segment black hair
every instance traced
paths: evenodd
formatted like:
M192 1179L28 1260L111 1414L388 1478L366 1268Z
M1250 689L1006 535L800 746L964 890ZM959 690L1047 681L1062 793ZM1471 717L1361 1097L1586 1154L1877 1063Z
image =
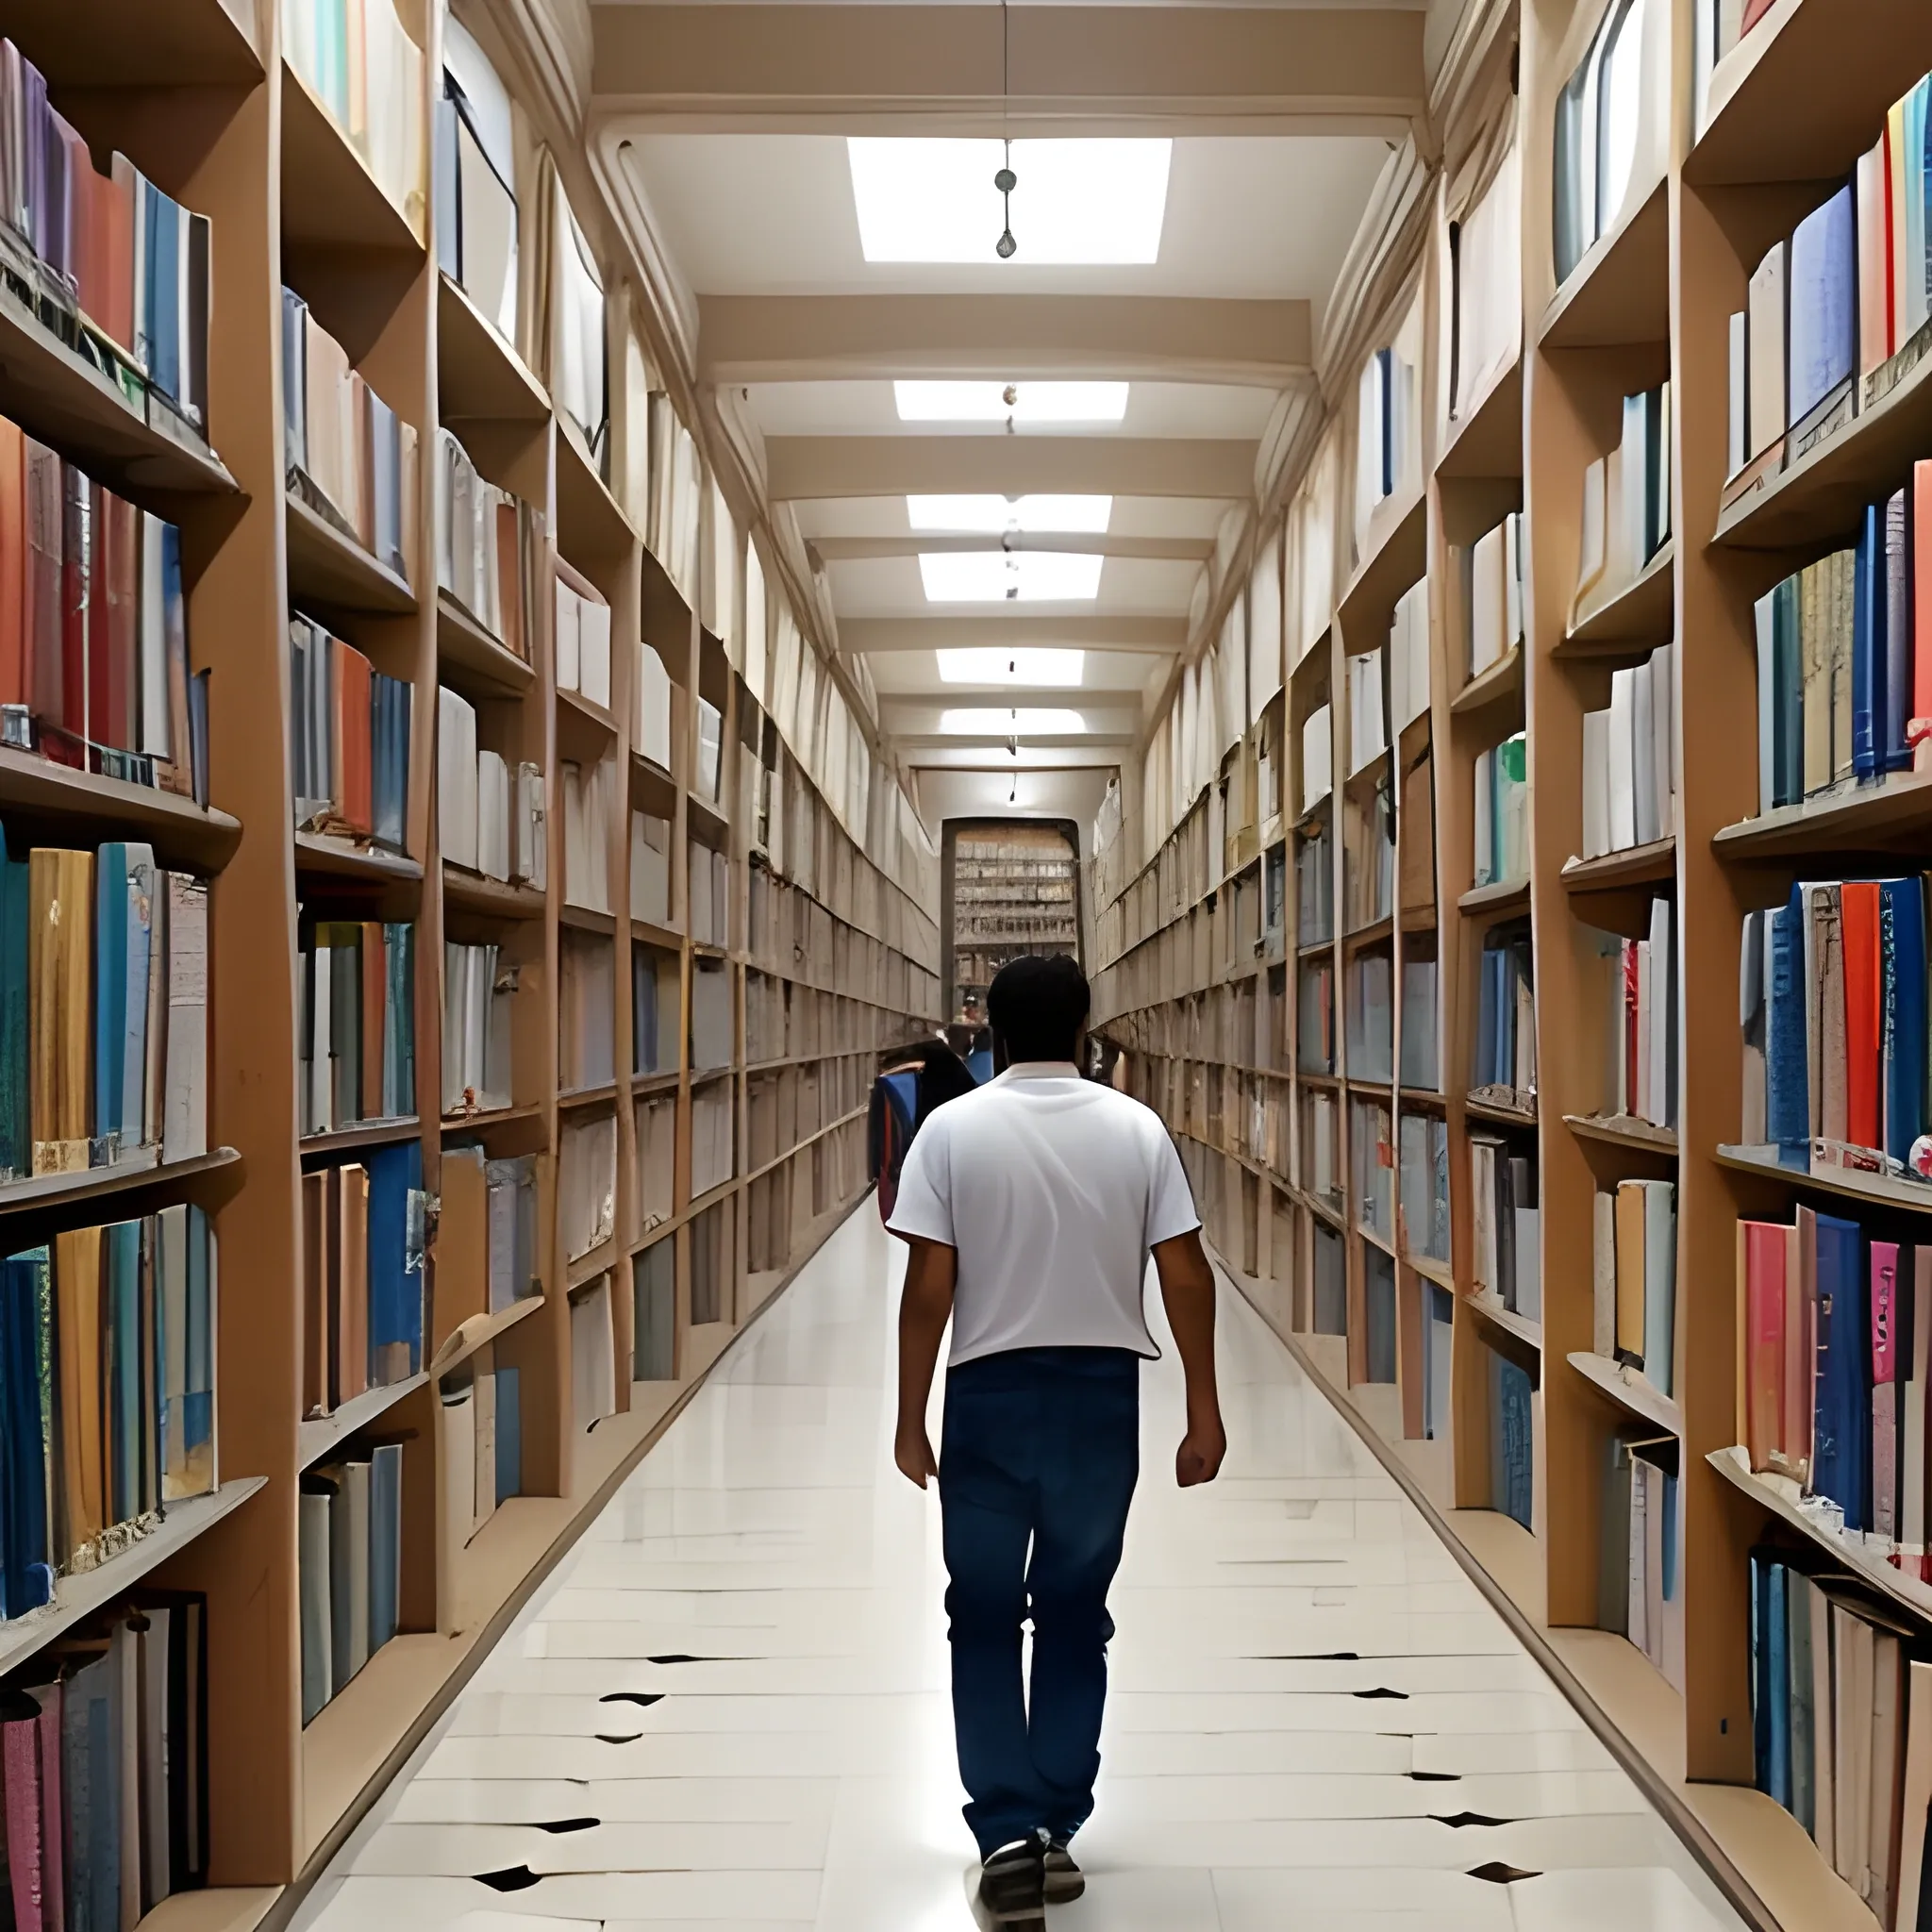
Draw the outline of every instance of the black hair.
M1032 1061L1073 1061L1080 1031L1091 1008L1089 984L1076 960L1070 954L1048 957L1026 956L1010 961L997 973L987 993L987 1008L992 1030L1003 1049L1008 1065Z

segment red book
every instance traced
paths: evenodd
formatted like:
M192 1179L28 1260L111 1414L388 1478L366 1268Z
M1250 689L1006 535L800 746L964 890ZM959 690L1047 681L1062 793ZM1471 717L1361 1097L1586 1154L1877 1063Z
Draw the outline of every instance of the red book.
M64 460L59 466L61 515L60 619L57 650L37 659L34 708L43 734L64 737L74 744L84 744L87 734L87 673L94 523L98 490L85 475Z
M1847 882L1840 888L1840 920L1845 986L1846 1024L1847 1141L1855 1146L1873 1148L1879 1146L1881 985L1881 950L1879 927L1879 889L1875 881Z
M26 441L17 425L0 417L0 705L24 705L26 701L25 672L29 613L27 595Z
M367 658L342 641L335 640L336 664L336 736L339 782L337 808L348 827L366 834L373 831L372 756L371 752L372 705L371 667Z
M130 165L117 154L110 175L94 179L91 192L95 220L96 266L102 279L101 310L92 320L112 341L131 357L134 332L133 308L133 258L134 175Z
M25 455L26 579L25 588L26 617L22 670L25 702L37 711L50 662L57 684L62 629L61 600L63 578L62 556L64 529L61 461L55 453L29 439L24 439Z
M1780 1225L1740 1221L1738 1234L1740 1351L1739 1392L1741 1406L1740 1421L1754 1471L1767 1471L1782 1458L1785 1448L1781 1397L1785 1375L1786 1245L1793 1230Z
M1746 0L1740 25L1740 37L1749 33L1774 6L1775 0Z
M1871 1434L1873 1532L1892 1541L1899 1540L1897 1441L1898 1372L1900 1304L1898 1275L1899 1246L1894 1242L1874 1241L1870 1244L1870 1307L1872 1388Z
M17 1699L23 1714L0 1723L0 1767L4 1767L7 1858L16 1932L62 1932L65 1924L60 1723L62 1692L58 1683L10 1694L9 1703ZM30 1703L40 1707L32 1715L25 1710Z

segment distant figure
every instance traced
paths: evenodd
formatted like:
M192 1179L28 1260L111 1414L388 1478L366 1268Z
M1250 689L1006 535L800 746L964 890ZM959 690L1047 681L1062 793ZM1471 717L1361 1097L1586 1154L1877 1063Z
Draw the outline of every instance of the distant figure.
M974 1080L963 1060L943 1039L932 1039L897 1049L874 1083L870 1104L868 1129L868 1165L876 1184L881 1217L890 1219L906 1155L924 1122L938 1107L974 1090Z
M1139 1474L1139 1362L1157 1354L1144 1316L1143 1282L1151 1252L1186 1381L1187 1426L1174 1467L1183 1488L1213 1479L1226 1451L1214 1367L1215 1287L1185 1173L1166 1127L1148 1108L1079 1074L1089 987L1074 958L1015 959L993 981L987 1003L1004 1072L931 1117L905 1160L888 1226L911 1247L900 1316L896 1466L920 1488L938 1475L948 1591L956 1737L968 1821L981 1850L979 1901L995 1922L1036 1924L1045 1904L1078 1897L1085 1884L1068 1843L1092 1812L1112 1624L1106 1607ZM952 1329L941 1456L935 1458L924 1424L931 1383L949 1320ZM1023 1627L1031 1619L1031 1686L1022 1683Z

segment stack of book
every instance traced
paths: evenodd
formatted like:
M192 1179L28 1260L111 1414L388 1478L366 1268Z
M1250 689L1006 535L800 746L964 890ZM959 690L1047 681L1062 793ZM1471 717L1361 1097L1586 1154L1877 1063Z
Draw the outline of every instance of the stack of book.
M521 1371L503 1362L486 1367L480 1357L471 1357L439 1380L437 1412L439 1466L441 1478L442 1573L454 1574L458 1557L491 1519L500 1501L522 1492Z
M637 944L631 950L633 1004L634 1073L643 1077L677 1071L677 1018L680 997L680 966L677 955ZM761 1052L752 1050L748 1001L747 1058L753 1061L778 1057L778 1051Z
M92 853L43 846L14 857L0 829L0 1004L7 1015L8 1043L0 1064L0 1182L98 1167L191 1158L207 1151L207 884L187 874L159 870L148 845L112 842Z
M1745 915L1741 944L1740 1002L1744 1041L1743 1132L1748 1144L1775 1144L1781 1162L1796 1168L1845 1166L1878 1172L1911 1173L1914 1142L1926 1131L1927 965L1924 881L1911 878L1794 884L1785 907Z
M1603 1111L1609 1117L1640 1120L1660 1128L1674 1129L1677 1121L1678 1021L1677 957L1673 941L1673 902L1660 896L1651 901L1648 937L1641 940L1606 938L1603 950L1607 1026Z
M365 656L308 617L294 615L290 621L291 765L294 824L300 828L406 851L413 687L375 670Z
M298 1557L302 1721L306 1727L354 1679L370 1657L397 1634L402 1541L404 1441L377 1442L302 1474L298 1504Z
M609 1276L608 1273L569 1296L572 1383L572 1419L576 1433L588 1433L599 1421L616 1411L616 1355Z
M1674 646L1662 646L1641 663L1611 672L1609 707L1585 712L1583 724L1583 858L1590 859L1675 835Z
M1432 1259L1447 1266L1451 1258L1447 1124L1440 1115L1404 1113L1398 1126L1398 1193L1402 1220L1401 1241L1404 1257Z
M669 929L672 924L669 847L672 832L671 821L634 809L630 815L631 834L629 851L631 917Z
M1582 60L1557 96L1554 136L1553 221L1557 282L1563 285L1600 239L1617 232L1634 191L1653 182L1652 166L1661 166L1671 89L1673 10L1663 0L1616 0L1607 7Z
M15 1619L54 1600L57 1576L89 1572L157 1526L168 1504L213 1491L218 1484L214 1368L218 1301L217 1251L212 1226L201 1209L182 1203L144 1218L72 1230L0 1261L0 1393L5 1403L4 1458L9 1507L0 1529L0 1610Z
M49 102L46 79L11 42L0 41L0 121L9 131L0 147L0 244L17 279L33 291L32 309L42 319L78 313L88 332L116 350L117 385L165 408L207 434L210 224L160 192L117 152L106 176L96 172L86 142Z
M1910 724L1932 705L1932 612L1927 612L1925 586L1932 583L1932 462L1919 463L1912 488L1865 510L1855 548L1833 553L1780 582L1756 605L1759 809L1764 812L1907 769L1929 755L1911 743Z
M281 0L283 46L285 58L358 152L385 195L420 234L424 216L425 55L405 25L392 0Z
M304 1279L301 1361L303 1415L325 1416L370 1387L389 1387L408 1379L423 1369L425 1202L420 1141L409 1140L372 1150L366 1160L310 1171L302 1176Z
M1472 1133L1470 1139L1473 1204L1472 1265L1475 1288L1498 1300L1505 1309L1534 1321L1541 1319L1540 1190L1534 1154L1518 1153L1494 1136Z
M201 1592L142 1588L59 1637L7 1679L0 1703L0 1751L6 1766L5 1853L16 1898L13 1922L22 1928L131 1925L175 1894L206 1886L210 1848L207 1759L208 1609Z
M1573 608L1573 624L1626 590L1664 547L1672 536L1672 391L1668 381L1657 389L1624 398L1622 442L1585 471L1578 582Z
M689 602L694 600L700 574L703 475L702 462L694 439L677 417L669 395L660 391L651 395L649 412L650 475L648 495L648 547Z
M1525 735L1520 731L1503 742L1477 755L1474 768L1474 884L1478 887L1524 881L1528 877L1530 790Z
M672 681L660 657L649 643L640 641L637 658L639 678L636 752L666 773L672 771L674 756L674 705Z
M1334 881L1333 844L1326 823L1296 841L1295 854L1298 898L1297 943L1304 946L1334 939Z
M0 419L0 745L109 777L207 800L208 675L191 675L179 534L175 527L125 501L4 419Z
M1346 664L1348 698L1349 743L1348 774L1353 777L1388 749L1389 738L1384 685L1388 660L1383 651L1377 650L1347 658Z
M536 618L530 601L543 542L541 517L526 504L483 478L454 433L440 428L436 506L438 584L491 636L527 662Z
M567 904L591 912L612 912L609 844L616 820L619 781L615 758L603 758L588 770L574 760L561 765L564 829L564 896Z
M440 268L466 291L475 306L508 343L517 341L519 248L513 113L509 96L487 54L460 22L444 15L442 88L434 105L433 164L437 243Z
M1512 140L1487 189L1455 228L1453 320L1450 357L1451 421L1459 423L1483 400L1497 380L1520 357L1523 335L1522 268L1522 170L1520 146Z
M728 1066L733 1058L734 1023L731 973L725 962L704 958L692 960L691 990L691 1065L693 1071L711 1071Z
M608 938L565 930L559 941L559 1080L565 1091L595 1089L608 1084L616 1078L614 948Z
M1332 743L1331 708L1325 704L1311 711L1305 719L1302 727L1302 761L1301 812L1307 817L1328 796L1332 787Z
M1825 1569L1809 1551L1760 1546L1750 1557L1751 1664L1756 1786L1790 1812L1815 1841L1824 1861L1862 1899L1879 1926L1901 1932L1921 1924L1932 1887L1926 1870L1928 1792L1932 1792L1932 1664L1916 1657L1923 1627L1904 1619L1880 1595Z
M1593 1232L1593 1352L1641 1374L1659 1394L1674 1395L1676 1234L1675 1187L1668 1181L1631 1179L1595 1194Z
M318 325L300 295L283 289L284 421L289 488L308 506L405 582L414 584L418 453L416 428L387 405L354 367L342 347Z
M636 1382L675 1380L675 1335L676 1290L674 1241L661 1240L636 1256L633 1262L634 1324L631 1377Z
M1478 974L1478 1024L1471 1087L1473 1096L1506 1106L1533 1108L1536 1086L1536 1031L1532 943L1526 925L1492 928L1485 934Z
M723 948L729 944L730 889L728 861L724 853L693 841L689 843L690 937L694 942Z
M734 1125L735 1118L733 1086L729 1080L713 1081L693 1092L691 1107L691 1194L695 1198L728 1181L736 1172Z
M1502 659L1524 640L1524 518L1522 512L1510 512L1469 549L1457 553L1463 563L1462 584L1466 633L1469 639L1470 675L1473 679Z
M556 679L559 690L572 691L594 705L608 709L610 702L611 641L611 611L597 587L558 557L554 604Z
M519 971L505 962L498 944L445 942L442 1007L441 1109L444 1117L507 1108L513 1105L513 1020Z
M475 1313L498 1314L542 1291L537 1254L538 1224L537 1156L490 1159L481 1144L454 1142L443 1149L434 1289L435 1334L440 1341Z
M438 691L438 837L443 860L483 876L544 890L547 879L547 801L542 771L526 760L512 769L499 753L476 744L477 716L475 707L445 686Z
M614 1113L601 1113L567 1119L562 1124L558 1158L558 1232L567 1260L575 1260L609 1239L615 1228L615 1192L617 1174L617 1123Z
M669 1220L674 1210L675 1151L677 1102L673 1094L635 1102L634 1116L639 1210L636 1233L642 1234Z
M1612 1437L1607 1445L1604 1466L1600 1524L1597 1626L1625 1636L1681 1693L1685 1681L1685 1633L1680 1545L1679 1442L1675 1435L1635 1440Z
M336 1132L364 1122L401 1119L416 1114L414 1009L414 926L406 924L320 920L307 914L298 920L299 1079L301 1131L307 1135Z

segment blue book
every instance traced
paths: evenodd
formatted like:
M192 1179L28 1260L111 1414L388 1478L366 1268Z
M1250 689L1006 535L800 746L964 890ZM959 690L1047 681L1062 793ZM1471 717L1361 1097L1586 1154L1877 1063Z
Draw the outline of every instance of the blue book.
M1909 492L1900 490L1885 506L1882 524L1884 554L1882 594L1885 606L1885 651L1883 724L1878 750L1881 771L1909 770L1913 755L1907 737L1912 706L1914 632L1912 545L1912 525Z
M150 1140L146 1116L147 1037L153 924L158 874L151 845L131 842L124 848L126 856L126 903L125 910L125 969L122 987L123 1021L120 1041L121 1090L118 1102L118 1120L124 1154Z
M1497 1016L1496 980L1493 969L1499 956L1491 949L1486 949L1482 955L1478 996L1478 1033L1474 1077L1474 1086L1481 1087L1491 1084L1493 1076L1491 1071L1495 1063Z
M370 1303L371 1381L387 1386L420 1372L422 1365L423 1316L423 1280L420 1251L411 1254L412 1196L422 1189L421 1142L413 1139L374 1150L369 1160L368 1261Z
M1794 575L1782 581L1773 592L1773 645L1776 682L1774 733L1775 803L1781 807L1801 802L1804 796L1804 724L1803 672L1800 629L1800 579Z
M0 1174L30 1175L32 1161L28 1081L30 1056L30 924L29 867L24 849L9 851L4 828L0 826Z
M1854 772L1860 781L1878 775L1886 705L1884 679L1888 660L1885 635L1887 598L1884 576L1884 534L1880 509L1868 506L1860 522L1855 558L1852 686L1853 719L1852 735Z
M1915 1140L1925 1131L1925 1097L1927 1049L1927 974L1922 879L1914 876L1881 883L1884 1143L1888 1155L1904 1163Z
M1804 939L1805 910L1799 887L1794 885L1787 905L1770 915L1770 1002L1767 1016L1766 1087L1767 1133L1779 1149L1780 1164L1809 1171L1809 1121Z
M0 1607L7 1618L16 1618L51 1601L54 1578L48 1552L47 1486L49 1417L46 1399L52 1385L50 1256L47 1247L8 1257L0 1265L0 1519L4 1519L4 1602Z
M1821 1213L1814 1218L1800 1210L1801 1241L1807 1222L1811 1221L1814 1257L1816 1349L1814 1445L1811 1485L1814 1493L1828 1497L1841 1507L1847 1528L1867 1532L1872 1526L1870 1468L1870 1368L1869 1290L1862 1232L1857 1224Z
M495 1479L497 1502L521 1494L521 1424L520 1372L516 1367L500 1365L495 1370Z
M1854 376L1857 360L1857 273L1854 189L1849 182L1796 227L1790 244L1789 293L1788 385L1789 421L1793 429Z
M370 1585L369 1646L372 1653L396 1634L399 1619L399 1583L402 1511L402 1442L387 1442L375 1447L371 1456L369 1581Z
M180 396L180 225L183 214L178 205L159 190L150 188L145 256L148 269L149 325L153 359L148 372L151 384L171 399Z
M69 1932L114 1932L120 1924L122 1836L119 1800L123 1772L115 1691L122 1659L110 1650L65 1679L61 1707L61 1776L67 1817L69 1891L67 1901Z
M189 1473L196 1480L205 1463L211 1480L214 1474L215 1399L215 1324L217 1295L217 1247L212 1225L202 1207L188 1206L188 1276L186 1291L186 1333L183 1339L184 1384L180 1398L183 1413L181 1431Z
M1928 262L1927 183L1932 181L1932 168L1927 167L1928 104L1932 104L1932 77L1921 80L1905 100L1906 146L1905 175L1906 261L1909 269L1923 263L1932 273L1932 262ZM1916 312L1908 306L1907 315Z
M1790 1680L1788 1646L1787 1570L1783 1563L1772 1562L1766 1566L1766 1605L1765 1681L1769 1708L1769 1796L1789 1810L1791 1805Z
M112 841L99 847L95 868L96 903L94 925L93 1081L93 1132L104 1143L118 1132L123 1088L122 1060L125 1034L129 846Z
M1495 1367L1492 1390L1493 1468L1502 1480L1492 1494L1491 1506L1527 1528L1531 1526L1533 1497L1532 1396L1528 1374L1513 1360L1491 1354Z
M1772 1698L1769 1678L1770 1648L1768 1616L1770 1596L1769 1576L1772 1559L1763 1550L1754 1550L1749 1557L1749 1647L1754 1753L1754 1787L1769 1794L1772 1778L1771 1723Z

